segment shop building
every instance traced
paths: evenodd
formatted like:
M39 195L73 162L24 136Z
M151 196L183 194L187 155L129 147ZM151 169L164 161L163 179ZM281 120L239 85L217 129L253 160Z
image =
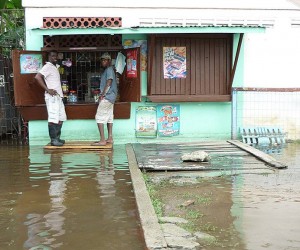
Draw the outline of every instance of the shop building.
M73 90L77 100L67 102L66 107L68 119L63 128L63 135L65 140L97 140L99 136L94 118L97 106L95 97L101 72L100 63L100 55L105 52L109 52L115 61L120 52L125 56L127 64L122 74L118 74L119 96L115 108L114 134L115 142L156 141L178 140L187 141L197 139L213 140L232 138L232 87L281 87L277 75L264 79L265 72L257 65L263 65L267 73L272 67L272 58L263 57L262 51L267 56L273 46L278 47L281 29L286 29L287 14L298 17L298 6L286 1L252 1L248 3L242 3L235 1L205 1L201 4L194 1L172 1L172 3L155 1L145 3L133 1L102 2L87 0L83 2L71 1L53 1L46 3L36 0L23 0L26 23L26 51L14 51L15 101L25 121L28 121L29 139L30 144L44 144L48 142L47 117L42 91L33 80L34 74L26 71L21 61L36 55L40 61L45 61L45 52L54 49L59 52L60 58L62 84L67 84L69 91ZM154 140L137 136L137 132L141 127L137 121L139 107L157 108L165 105L180 108L180 115L176 118L180 125L176 136L151 136ZM294 74L285 80L285 87L297 85ZM285 54L291 61L296 54Z

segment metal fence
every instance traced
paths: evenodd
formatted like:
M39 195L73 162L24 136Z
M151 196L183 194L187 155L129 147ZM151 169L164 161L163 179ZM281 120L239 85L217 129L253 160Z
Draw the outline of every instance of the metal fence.
M13 72L11 58L11 49L23 49L25 44L24 25L24 9L2 9L0 12L0 144L23 144L27 142L27 132L26 123L23 122L17 109L14 105Z
M295 140L300 140L300 114L299 110L300 104L300 88L232 88L232 139L241 139L241 128L250 127L273 127L280 128L287 133L286 139Z
M11 59L1 54L0 55L0 140L1 144L22 144L27 143L27 129L17 109L14 104L14 93L12 73L12 64Z

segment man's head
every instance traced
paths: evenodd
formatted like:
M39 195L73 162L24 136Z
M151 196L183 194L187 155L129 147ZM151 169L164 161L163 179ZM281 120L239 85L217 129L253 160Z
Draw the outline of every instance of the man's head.
M109 53L105 52L106 53L102 54L101 58L99 59L101 59L101 63L103 67L105 67L109 66L111 61L111 57Z
M53 64L56 64L57 60L57 51L49 51L48 54L48 61Z

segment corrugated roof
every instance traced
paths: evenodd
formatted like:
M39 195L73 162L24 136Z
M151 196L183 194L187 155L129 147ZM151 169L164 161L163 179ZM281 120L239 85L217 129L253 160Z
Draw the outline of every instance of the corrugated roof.
M176 28L205 27L231 27L248 28L246 27L253 28L265 28L274 26L275 20L273 19L239 19L235 18L231 19L188 19L180 18L176 19L168 18L139 18L134 26L128 27L105 27L107 28L116 30L120 30L128 28L130 29L143 28ZM82 29L91 28L89 29L100 28L98 27L87 27L83 26L73 27L72 26L64 27L60 26L56 27L50 26L52 27L42 27L37 29L45 30L66 29Z
M181 18L175 19L153 18L139 18L139 27L272 27L276 21L273 19L217 19L183 19Z

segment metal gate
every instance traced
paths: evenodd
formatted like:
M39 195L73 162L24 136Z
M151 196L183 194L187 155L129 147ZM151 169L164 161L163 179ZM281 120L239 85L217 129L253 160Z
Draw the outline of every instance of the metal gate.
M13 72L11 59L4 55L0 54L0 144L27 144L27 129L17 109L14 104L14 99L13 76Z

